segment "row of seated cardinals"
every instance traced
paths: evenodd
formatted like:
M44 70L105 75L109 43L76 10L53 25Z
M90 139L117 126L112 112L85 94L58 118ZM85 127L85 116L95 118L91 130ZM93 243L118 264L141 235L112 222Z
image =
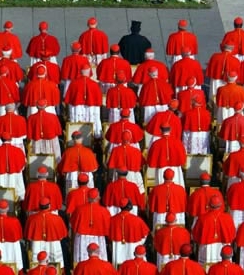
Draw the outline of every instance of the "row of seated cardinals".
M100 250L99 257L110 260L115 268L126 260L133 259L136 245L148 243L150 229L155 239L158 228L165 224L170 234L166 237L158 237L153 246L157 252L157 271L166 272L167 268L160 270L167 261L186 256L180 253L181 242L174 251L173 241L185 234L184 244L193 241L198 245L198 252L194 253L201 265L221 261L223 245L235 242L242 256L242 208L240 196L242 186L243 172L241 160L242 147L244 143L242 130L243 86L241 52L236 52L234 38L223 39L220 52L211 56L205 75L210 78L209 94L205 95L202 89L204 77L200 63L194 57L196 53L192 45L179 46L181 52L167 53L173 57L171 69L155 59L154 52L150 47L143 51L144 59L132 74L131 64L121 56L121 45L115 44L110 47L110 56L103 52L82 53L82 39L71 44L72 54L63 60L61 70L55 61L58 53L46 44L50 39L52 46L57 39L48 34L48 22L40 22L40 35L33 38L28 46L39 54L30 53L31 63L26 82L22 83L23 73L16 60L12 43L2 47L2 58L0 62L0 124L1 144L0 186L14 188L25 217L20 219L6 215L9 210L9 202L2 199L0 204L1 214L1 248L3 262L15 262L19 272L25 272L28 266L23 260L24 253L28 251L29 262L38 262L38 253L45 249L50 262L58 262L67 274L72 264L88 259L87 246L96 241ZM228 177L228 203L230 214L224 211L224 201L221 193L209 186L210 174L199 175L204 202L198 197L191 208L185 189L182 167L186 161L186 154L210 154L210 136L211 122L214 118L221 127L220 133L224 131L224 122L229 134L221 137L226 143L225 151L230 154L223 166L224 171ZM61 148L59 138L62 134L63 101L66 106L67 114L65 122L92 122L94 127L94 138L107 140L108 144L106 161L101 157L102 151L95 152L83 145L84 134L77 128L71 135L73 146ZM45 165L36 168L37 178L35 182L27 182L23 176L28 156L30 154L54 154L60 184L47 182L48 171ZM155 184L145 204L145 190L141 169L145 162L140 150L140 144L145 134L143 126L152 137L146 147L146 164L155 170ZM98 170L103 164L112 170L111 181L102 186L100 192L94 186L98 186ZM173 237L171 227L182 228L189 212L194 221L187 224L187 229ZM187 22L180 19L178 26L180 35L188 35ZM143 110L139 126L134 111L137 105ZM63 203L67 209L62 218L52 211L60 211ZM29 244L21 251L20 241L22 237ZM237 18L234 23L241 29L243 19ZM104 121L109 122L106 134L101 125ZM92 32L94 39L97 28L89 27L88 34ZM75 204L73 211L67 212L70 201ZM152 217L143 215L146 205ZM197 205L201 208L200 212L190 213ZM6 31L12 29L11 22L7 22ZM211 108L211 113L206 108L206 97ZM73 240L72 245L67 245L68 235ZM97 23L94 18L88 22L91 26ZM165 248L160 241L170 240ZM67 252L67 246L71 250L72 260ZM74 238L67 234L70 228ZM238 263L243 267L241 255ZM37 48L44 43L46 48ZM23 109L23 115L17 114Z
M3 263L15 263L19 274L24 274L28 268L27 274L47 267L48 263L55 263L58 271L69 275L70 269L74 268L74 274L83 274L81 270L91 270L92 274L103 263L111 274L116 274L116 268L120 274L128 274L125 268L130 261L140 262L148 269L149 274L164 274L184 263L186 268L199 274L206 274L206 266L210 267L208 274L212 274L217 265L235 268L242 275L242 255L244 223L240 221L238 215L241 211L234 210L229 213L225 211L225 203L221 192L217 189L210 186L211 176L205 172L200 175L200 187L188 196L185 188L173 180L175 172L169 168L163 172L164 182L153 187L148 197L147 205L149 212L149 216L142 215L145 208L145 195L140 193L136 184L125 179L128 173L126 169L118 170L118 179L108 183L102 196L97 188L88 188L89 178L86 173L80 173L78 177L78 188L71 190L67 195L65 213L61 210L62 204L62 197L57 183L48 181L48 169L44 166L40 166L37 172L37 180L28 184L25 198L21 205L26 215L25 219L10 215L10 205L7 199L0 199L1 236L1 255ZM228 189L227 200L230 208L235 204L243 186L243 182L234 184ZM235 254L235 263L232 263L232 258ZM224 258L225 251L229 253ZM146 262L146 255L150 263ZM95 249L95 254L91 253ZM185 249L189 251L184 253Z

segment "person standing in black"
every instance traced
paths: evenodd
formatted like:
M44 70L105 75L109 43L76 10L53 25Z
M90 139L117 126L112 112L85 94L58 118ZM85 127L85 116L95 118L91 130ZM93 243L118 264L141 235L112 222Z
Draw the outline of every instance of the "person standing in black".
M136 65L143 62L145 58L144 59L144 54L146 50L146 49L151 48L151 43L146 37L139 34L141 29L141 22L132 20L130 31L131 29L131 34L123 36L120 40L118 44L119 44L122 57L130 62L131 65Z

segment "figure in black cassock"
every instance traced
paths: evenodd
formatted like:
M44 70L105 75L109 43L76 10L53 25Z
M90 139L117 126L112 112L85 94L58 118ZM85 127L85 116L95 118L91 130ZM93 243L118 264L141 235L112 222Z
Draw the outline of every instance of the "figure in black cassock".
M141 22L139 21L133 21L132 19L131 28L131 34L123 36L119 42L120 49L122 57L130 62L131 65L136 65L143 62L144 60L144 54L146 49L151 48L151 43L146 37L139 34L139 33L141 29Z

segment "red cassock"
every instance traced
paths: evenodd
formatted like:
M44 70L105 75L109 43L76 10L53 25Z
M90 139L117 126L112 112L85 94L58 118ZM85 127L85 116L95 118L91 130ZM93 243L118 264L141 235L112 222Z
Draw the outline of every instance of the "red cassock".
M218 134L220 138L221 138L224 140L230 140L228 141L239 140L240 136L244 136L244 116L240 114L236 113L232 116L227 118L222 122L219 134Z
M120 202L122 198L130 198L132 204L138 206L139 210L144 210L145 208L145 199L144 194L140 194L139 190L136 184L127 180L125 179L127 178L121 178L113 182L111 182L107 185L103 195L102 201L105 206L114 206L118 207L120 206Z
M78 75L79 77L81 73L81 69L85 64L89 66L90 66L89 62L87 58L87 57L79 55L80 54L71 54L63 59L61 69L61 79L66 80L70 79L71 80L78 78ZM91 73L92 75L92 71L91 69Z
M122 167L126 167L128 171L133 171L135 172L140 171L142 167L145 163L146 162L144 157L142 154L141 150L132 146L128 144L124 145L120 145L116 147L113 148L108 161L107 165L109 169L116 169Z
M202 68L200 62L189 57L185 57L180 60L174 63L171 69L170 74L170 82L174 88L179 87L186 86L187 81L190 77L194 76L196 79L196 85L203 85L204 81L204 77Z
M8 143L5 143L0 146L0 156L3 156L1 157L0 168L0 174L4 174L6 173L10 174L15 173L20 173L23 169L26 163L25 154L24 156L23 150L19 148Z
M240 68L239 81L243 86L244 82L244 61L242 61L241 64Z
M160 128L161 125L166 122L170 125L171 129L170 136L173 138L180 139L181 141L182 129L182 124L180 118L176 115L175 115L173 111L169 110L167 110L165 111L156 113L151 119L146 126L146 129L145 129L148 133L152 135L161 137L162 136L162 132Z
M76 189L72 190L67 194L66 201L66 213L68 214L72 214L76 208L88 202L88 192L90 189L89 187L85 186L80 186Z
M150 231L148 227L144 221L139 217L133 214L128 211L121 211L121 212L112 217L111 216L110 230L109 239L112 241L119 242L124 241L127 243L133 243L141 241L144 238L148 235Z
M4 132L8 132L10 133L12 137L16 138L24 136L26 136L27 132L27 124L26 120L23 116L19 115L16 114L12 112L9 112L2 116L0 116L0 134Z
M157 275L158 273L158 271L156 265L152 264L153 263L148 262L141 258L134 258L136 259L127 260L120 265L119 270L119 275Z
M115 80L116 72L120 71L124 71L126 77L126 81L124 82L130 82L132 78L132 73L130 63L126 60L121 57L117 56L110 56L109 58L105 59L102 60L98 65L96 70L97 78L99 81L107 83L116 83L116 78Z
M238 247L243 247L244 245L244 222L240 224L237 231L236 236L236 237L235 241Z
M27 107L32 106L36 106L36 102L40 99L46 98L47 102L47 106L55 106L59 104L60 102L60 92L56 84L53 82L49 80L45 79L35 79L26 84L23 91L22 100L22 104Z
M216 105L219 107L229 107L234 108L235 103L239 101L244 102L244 89L243 87L238 85L235 83L227 83L227 84L218 88L216 98Z
M76 275L117 275L117 272L110 262L105 261L100 259L96 256L90 256L88 260L82 261L77 264L74 270L73 274Z
M243 271L240 265L233 263L229 260L222 260L221 262L211 265L208 271L208 275L217 275L221 274L238 275L243 275Z
M164 63L157 60L146 60L137 67L132 79L132 82L136 84L143 84L147 83L150 79L149 72L148 74L148 69L151 67L156 67L158 70L158 79L159 79L165 82L168 81L169 75L169 71L165 64Z
M157 252L162 255L172 255L170 254L176 255L180 255L180 249L183 244L190 243L190 235L189 231L185 228L178 225L168 225L165 227L163 227L155 231L154 240L154 247Z
M180 30L178 31L173 33L169 36L166 47L166 54L169 55L181 55L182 51L182 47L189 47L191 51L191 54L194 55L198 54L198 46L197 37L192 33L185 30Z
M164 105L169 104L173 96L173 90L170 84L158 78L151 78L148 82L143 85L139 96L139 105L145 107L143 106L147 106Z
M102 104L102 93L100 88L97 82L88 77L84 76L80 76L79 78L72 80L69 86L64 99L64 102L73 106L81 105L96 106L101 106Z
M90 203L87 203L76 208L71 217L70 220L71 227L74 233L77 233L81 235L107 236L109 235L110 225L110 216L111 218L109 211L104 207L99 204L99 202L94 202Z
M234 223L232 218L230 214L224 212L220 209L210 210L206 213L198 217L196 224L193 228L192 233L193 239L196 243L201 244L226 243L232 243L236 235Z
M159 274L162 275L177 275L181 274L194 275L204 275L206 274L203 268L199 263L188 258L180 258L180 259L172 261L166 264Z
M43 51L47 51L52 53L52 56L56 56L59 54L60 50L60 46L57 38L54 36L47 33L40 33L39 35L32 37L27 47L26 52L30 57L41 58L41 52Z
M197 217L208 212L209 208L209 203L210 199L213 195L217 195L218 197L222 199L222 205L221 209L224 211L225 204L224 201L223 197L221 193L218 189L206 185L201 187L196 190L189 196L188 201L188 210L187 212L193 217Z
M214 53L211 57L208 63L206 70L206 76L213 79L221 79L225 81L227 81L227 76L228 72L233 71L234 71L238 74L236 75L240 75L240 62L237 58L233 56L231 52L221 52L217 53Z
M134 91L130 88L126 87L122 84L118 84L117 86L109 89L106 96L106 108L134 108L136 104L137 100L137 97Z
M47 181L48 180L37 180L39 181L29 183L26 188L25 197L22 206L25 211L38 211L39 209L39 202L42 197L46 197L50 199L50 210L60 210L62 206L62 196L59 187L56 183Z
M168 166L182 166L185 164L186 160L186 152L181 140L176 139L170 136L163 136L163 137L153 142L148 152L147 162L149 166L149 167L156 168L162 168Z
M30 275L45 275L46 273L47 265L37 265L37 266L31 269L29 269L27 274Z
M98 164L95 156L92 150L86 147L81 144L77 144L73 146L68 148L63 152L62 158L58 165L57 170L58 170L60 174L77 171L88 172L93 172L97 170L98 166Z
M232 152L229 154L228 158L224 161L223 166L223 170L225 174L226 175L230 177L239 176L239 172L241 171L241 168L243 165L244 152L244 148L240 148L238 151Z
M232 52L233 55L239 54L244 55L244 30L241 28L235 28L235 29L230 31L225 34L221 43L221 45L229 44L228 43L228 41L232 41L232 44L233 42L235 46Z
M29 116L27 120L27 138L30 140L35 140L35 141L43 139L49 140L54 138L62 134L62 128L60 122L58 118L55 114L49 113L44 110L38 110L38 112Z
M0 263L0 274L9 275L13 275L15 274L12 268L6 265L7 264Z
M149 209L152 214L153 212L160 213L171 212L175 213L186 212L187 206L187 194L184 188L181 186L172 182L168 182L153 187L149 195L148 200Z
M140 126L136 124L131 122L127 119L121 119L120 121L110 124L110 125L105 135L105 137L109 142L114 143L122 143L122 132L126 130L132 131L131 132L132 136L131 143L136 143L142 140L144 136L144 132L140 127Z
M205 97L204 92L203 90L197 89L188 88L187 90L183 90L181 91L177 94L177 98L179 101L179 105L178 110L183 114L187 111L192 109L193 108L192 104L193 100L193 98L198 97L200 98L201 102L203 102L202 106L206 107L206 101Z
M24 77L24 74L22 69L18 63L8 58L2 57L0 60L0 66L4 66L8 67L8 73L7 77L11 79L12 80L17 83L18 82L22 81Z
M17 103L20 101L20 97L19 90L16 84L16 82L6 77L2 76L0 78L0 105L5 105L9 103Z
M109 46L108 37L104 31L94 28L91 28L82 33L79 38L79 42L81 45L81 49L80 54L104 54L108 53L109 49Z
M182 120L183 122L183 131L187 131L194 132L202 131L206 132L210 131L211 127L211 113L206 109L204 107L198 106L199 107L194 107L194 108L186 112Z
M0 33L0 46L1 50L4 46L9 46L12 48L11 59L17 59L22 57L22 46L20 40L18 36L10 32L6 31ZM1 53L0 55L2 55L2 51Z
M60 69L58 64L48 61L40 61L35 63L31 66L27 76L30 81L34 79L38 79L37 74L37 66L38 68L41 64L42 65L46 66L47 70L47 72L46 79L47 79L54 82L58 85L60 82Z
M227 193L227 201L229 206L231 210L242 210L243 212L244 208L243 194L244 190L244 181L240 181L242 182L237 182L233 184L228 188Z
M22 233L22 229L21 225L19 221L16 217L7 216L7 215L0 214L0 221L1 219L0 228L0 241L3 242L15 242L20 240L23 238Z
M54 214L48 210L42 210L37 213L30 215L27 219L26 224L24 229L24 233L25 239L32 241L45 241L49 242L61 240L66 237L67 237L68 233L67 229L64 222L62 218L56 214Z

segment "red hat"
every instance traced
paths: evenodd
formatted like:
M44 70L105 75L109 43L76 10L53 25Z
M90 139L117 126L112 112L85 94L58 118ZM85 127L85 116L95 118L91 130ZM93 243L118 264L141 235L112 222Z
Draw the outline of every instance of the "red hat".
M45 273L45 275L57 275L57 270L55 266L50 265L46 268Z
M6 45L2 47L2 52L11 52L12 50L11 46L10 45Z
M163 177L164 175L164 179L168 180L172 180L174 177L175 172L171 169L169 168L167 168L164 172Z
M172 129L171 128L168 122L164 122L166 123L162 123L160 126L161 131L164 133L164 132L168 132Z
M42 206L46 206L50 204L50 199L47 197L42 197L39 202L39 205Z
M149 74L154 73L158 72L158 68L154 66L148 68L148 73L151 73Z
M44 65L39 65L36 69L36 73L38 77L42 77L46 75L46 66Z
M155 52L154 49L150 48L149 48L147 49L146 49L145 53L154 53Z
M121 71L116 72L116 80L121 83L125 83L126 81L126 77L125 72L121 70Z
M238 75L236 71L230 71L229 73L228 71L227 78L228 76L228 81L231 82L235 81L237 79Z
M48 176L48 170L46 166L42 166L38 167L38 168L37 172L38 176Z
M194 87L196 84L196 78L194 77L189 77L186 82L186 85L189 87Z
M124 165L125 166L121 166L116 169L116 170L118 174L118 175L122 176L126 176L128 171L127 167Z
M74 131L71 136L73 140L74 139L80 139L82 137L82 133L79 131Z
M169 107L174 110L178 108L179 104L179 101L176 99L172 99L169 104Z
M175 222L176 218L176 215L174 213L170 212L169 211L166 215L165 220L167 223L171 223Z
M209 182L211 179L211 177L209 173L205 172L203 172L202 174L201 172L200 179L201 181L205 181Z
M39 99L36 104L37 107L41 109L44 109L47 105L47 100L45 99Z
M13 28L13 22L10 21L6 21L4 24L4 28L7 29Z
M120 113L121 117L129 117L130 115L130 109L129 108L126 108L122 109Z
M9 204L7 200L5 199L1 199L0 202L0 209L2 209L3 210L8 208L9 206Z
M221 252L221 256L230 257L234 256L233 255L233 250L231 246L230 245L226 245L222 247Z
M99 249L99 245L96 243L90 243L87 247L87 251L91 252L94 251L98 250Z
M234 44L233 40L229 40L225 42L224 46L224 50L228 50L232 51L234 48Z
M132 134L130 130L126 130L122 132L122 141L130 141L132 138Z
M72 51L79 52L81 49L81 45L78 41L74 41L71 43L71 47Z
M85 173L80 173L78 176L78 181L81 182L87 183L89 180L89 178L87 174Z
M119 52L120 50L120 48L118 44L114 44L110 46L110 50L113 52Z
M182 29L186 29L188 25L188 24L187 20L183 19L182 19L178 21L178 27Z
M88 26L97 24L97 19L94 17L92 17L88 19L87 24Z
M1 136L2 139L7 140L11 140L12 137L10 133L8 132L3 132Z
M39 29L40 31L47 30L48 30L48 23L44 21L43 21L39 23Z
M120 207L122 208L126 207L129 202L129 199L125 197L123 198L121 198L120 203Z
M45 261L48 257L47 252L45 251L40 251L37 255L37 259L40 263L40 261Z
M181 50L181 54L191 54L191 50L190 47L184 46L183 46Z
M40 51L40 54L41 58L49 58L53 55L52 51L46 50L42 50L44 51Z
M81 72L84 74L89 74L87 75L88 77L90 73L90 69L91 69L89 65L87 64L83 64L81 67Z
M91 199L95 199L99 197L99 192L97 188L91 188L88 192L88 198Z
M0 75L4 75L8 73L9 71L8 67L4 65L3 64L0 68Z
M234 20L234 24L238 25L242 25L243 23L243 19L240 17L236 17Z
M190 256L188 255L192 254L192 246L189 244L183 244L180 249L180 255L183 256Z
M139 246L136 246L135 250L135 254L138 255L145 255L146 254L146 250L145 246L141 245L137 245Z
M217 208L221 207L222 203L222 202L221 198L217 195L213 195L210 199L210 200L209 204L211 208Z
M243 109L244 107L244 106L243 102L239 101L235 103L234 106L235 111L239 111Z

